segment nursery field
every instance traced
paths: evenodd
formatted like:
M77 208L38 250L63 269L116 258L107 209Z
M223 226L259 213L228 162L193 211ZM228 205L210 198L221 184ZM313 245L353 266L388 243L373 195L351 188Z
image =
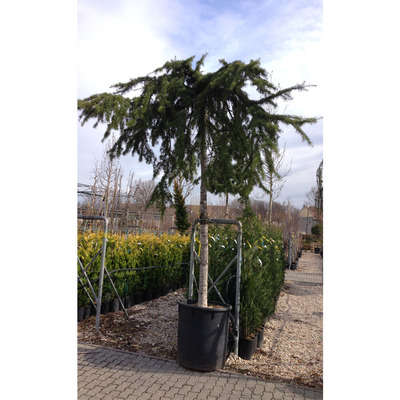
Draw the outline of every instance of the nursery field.
M322 321L323 311L322 294L323 290L322 285L291 281L286 281L280 293L275 311L265 326L263 343L250 360L244 360L231 354L224 369L267 379L283 381L306 386L322 388L323 384ZM95 332L95 315L78 323L78 340L81 341L154 356L176 361L177 349L178 301L186 296L183 288L153 300L134 305L127 310L131 319L127 320L122 310L100 316L100 332ZM320 255L305 252L299 260L298 273L322 273L322 259Z

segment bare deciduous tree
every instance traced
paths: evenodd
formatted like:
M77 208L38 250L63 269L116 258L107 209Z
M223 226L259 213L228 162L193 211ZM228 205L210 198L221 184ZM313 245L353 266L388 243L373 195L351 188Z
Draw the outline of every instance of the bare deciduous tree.
M305 205L308 207L315 207L316 205L315 201L316 201L317 188L314 186L312 187L311 187L310 191L306 193L306 200Z
M100 166L98 170L98 181L99 183L98 187L103 193L102 200L98 212L100 215L102 214L107 217L110 213L113 207L110 203L113 199L112 195L115 189L115 186L118 185L119 180L119 176L121 172L121 168L118 159L114 159L109 156L109 151L115 143L115 138L113 135L111 139L107 144Z
M136 204L137 204L140 211L144 211L149 203L156 185L154 181L155 180L143 180L140 178L136 180L135 181L135 194Z
M283 168L283 164L286 150L286 145L285 143L283 150L277 153L273 153L271 159L272 163L264 162L264 169L266 185L268 189L269 200L268 219L269 226L272 222L272 218L273 202L278 199L281 193L283 187L286 181L284 178L288 175L291 169L292 160L289 165L291 166Z

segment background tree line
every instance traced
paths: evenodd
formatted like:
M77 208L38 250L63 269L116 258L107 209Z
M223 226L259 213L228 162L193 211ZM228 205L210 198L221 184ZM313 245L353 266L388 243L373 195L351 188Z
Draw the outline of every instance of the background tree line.
M111 222L110 231L123 231L130 227L139 225L143 228L165 230L176 226L182 218L187 230L198 216L200 211L193 207L198 205L196 197L190 198L194 192L195 186L187 182L181 177L176 178L172 190L173 196L168 204L167 211L162 215L156 205L149 205L156 183L152 180L134 179L134 172L129 171L127 179L123 180L125 172L122 168L117 158L111 159L107 152L113 144L114 139L111 139L106 146L101 163L96 162L92 172L90 184L78 184L78 191L79 197L78 208L79 214L94 215L101 215L109 217ZM250 198L250 204L253 211L259 219L281 228L284 235L298 230L299 224L296 218L299 210L287 200L281 203L276 200L285 181L270 174L271 189L273 184L279 184L277 192L273 188L266 200ZM216 218L223 218L236 219L242 216L244 204L239 197L220 196L218 203L210 206L219 213L213 216ZM135 219L126 222L127 215ZM279 166L282 162L282 155L279 159Z

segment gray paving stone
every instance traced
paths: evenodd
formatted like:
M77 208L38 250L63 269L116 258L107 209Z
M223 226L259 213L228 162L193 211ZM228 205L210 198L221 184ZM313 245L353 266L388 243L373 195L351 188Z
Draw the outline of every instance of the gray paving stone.
M288 385L221 371L210 372L206 373L185 369L175 362L142 356L132 353L80 343L79 347L78 360L78 400L91 399L138 399L142 400L151 399L176 399L199 400L203 399L234 400L243 400L247 399L256 400L305 400L312 399L322 400L322 391Z

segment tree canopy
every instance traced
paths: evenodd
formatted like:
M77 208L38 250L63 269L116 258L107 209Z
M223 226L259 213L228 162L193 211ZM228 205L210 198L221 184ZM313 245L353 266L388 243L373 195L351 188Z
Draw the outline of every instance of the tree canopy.
M305 142L312 144L303 129L304 124L315 123L318 119L278 113L278 100L292 100L292 92L308 90L305 83L282 89L270 83L267 72L261 67L259 59L246 64L241 61L228 62L220 60L221 67L215 72L205 73L201 70L206 54L195 63L193 57L183 60L171 60L148 75L113 85L114 92L93 95L77 102L82 125L92 118L96 128L100 122L106 124L103 141L115 130L121 134L110 151L111 158L129 154L138 155L140 160L153 165L153 178L161 178L153 193L152 201L162 205L172 197L168 188L179 174L188 182L200 183L200 239L201 245L198 305L207 307L208 255L208 228L207 193L240 195L246 201L255 185L269 193L263 184L264 174L263 168L265 161L272 165L271 156L277 152L281 124L292 126ZM248 93L255 90L254 99ZM135 91L139 92L137 96L131 94Z
M169 197L169 187L180 172L186 180L198 183L200 179L199 173L202 136L206 131L207 163L205 180L208 192L238 194L244 197L249 195L254 186L263 187L263 165L262 154L268 160L277 149L280 129L279 123L293 126L304 141L311 143L303 128L304 124L317 122L315 118L305 118L293 115L275 114L278 99L291 100L293 91L308 90L304 83L280 90L268 80L268 74L260 65L260 61L251 61L247 64L240 61L228 62L220 59L221 67L213 73L203 73L201 69L205 58L204 54L193 66L194 57L179 61L169 61L151 74L113 85L115 92L96 94L77 102L82 125L93 118L95 128L100 123L106 123L106 128L103 140L107 138L113 130L120 132L120 136L110 152L113 157L127 154L138 155L140 160L153 165L154 178L161 177L154 195L166 201ZM258 93L258 99L251 99L246 89L251 85ZM130 93L137 90L140 95L128 97Z

